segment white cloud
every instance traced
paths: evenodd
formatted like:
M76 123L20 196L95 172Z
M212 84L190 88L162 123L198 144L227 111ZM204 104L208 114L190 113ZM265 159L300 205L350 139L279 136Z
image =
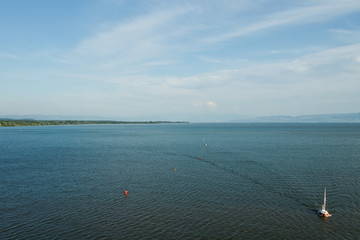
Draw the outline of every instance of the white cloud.
M251 1L244 0L239 2L220 2L214 1L210 4L203 2L197 2L189 1L184 4L174 2L158 4L158 7L151 7L145 15L135 16L117 23L106 29L101 29L96 33L81 42L78 47L65 57L59 58L63 61L82 66L91 66L92 69L102 71L116 70L122 74L134 74L147 71L150 67L179 64L183 64L194 54L204 62L223 64L231 64L232 59L213 57L200 52L218 48L217 43L271 28L282 26L286 26L326 20L347 13L360 9L360 1L320 1L315 3L306 1L301 6L286 10L270 13L266 15L255 15L248 18L245 10L261 8ZM240 13L246 15L241 21L235 20Z
M208 101L206 104L208 108L212 109L216 109L218 106L215 102L211 101Z
M144 64L146 66L156 66L171 65L179 63L179 61L169 60L163 60L161 61L151 61Z
M342 1L325 1L311 2L306 6L298 7L280 12L273 13L262 17L257 22L238 24L239 26L226 33L210 37L205 42L220 42L230 40L237 37L244 36L257 32L266 30L271 28L280 27L288 25L299 25L328 20L342 15L360 10L360 2L356 0L348 0Z
M360 31L356 30L335 29L333 29L329 31L334 35L337 40L347 43L359 43L360 41Z
M269 6L278 1L261 1L261 5L256 1L246 0L242 1L185 1L166 1L153 3L151 8L138 11L145 15L132 15L118 22L106 23L107 28L98 29L95 34L84 39L78 43L77 47L62 55L65 50L57 50L37 56L28 54L28 59L36 59L36 63L27 65L28 71L6 72L2 76L10 75L28 82L26 86L31 86L35 82L38 87L31 90L37 94L42 91L57 96L65 96L67 104L74 103L68 108L75 112L83 109L103 114L107 112L133 114L140 113L185 112L209 112L251 114L277 113L292 114L300 114L317 110L332 112L360 105L359 93L360 59L360 44L346 45L326 50L327 46L336 46L338 42L321 45L317 42L303 45L297 49L297 44L281 47L264 41L264 49L259 50L267 53L267 58L261 58L256 54L242 55L253 39L248 38L238 44L239 52L227 47L227 41L265 31L287 27L289 31L293 26L329 20L360 9L360 1L314 1L288 2L269 9L263 7L264 2ZM350 38L358 35L357 31L350 31L341 26L331 32L338 37ZM60 100L55 97L48 102L66 112L66 106L62 107ZM22 58L5 52L0 52L0 58L17 60ZM120 7L129 7L127 2L113 0ZM3 95L7 91L2 88L2 100L14 94ZM61 95L53 92L69 93Z
M352 106L356 103L360 104L360 100L357 96L360 89L360 83L358 79L360 75L360 66L355 56L360 56L360 45L351 45L332 49L309 55L289 61L281 61L270 63L256 64L243 68L219 71L175 80L182 85L166 85L174 91L181 89L192 89L192 92L183 92L188 98L197 99L213 98L213 101L203 102L199 101L192 106L197 107L207 107L215 109L221 101L222 110L228 113L239 111L244 114L252 114L277 112L279 114L301 114L305 112L313 113L320 112L324 113L350 111ZM333 101L334 105L325 104Z
M136 57L143 56L144 59L149 54L154 54L162 49L163 40L167 37L163 34L175 33L175 31L168 28L170 23L175 19L191 11L191 8L182 7L182 8L174 10L167 9L166 11L156 11L144 16L128 20L130 21L120 23L108 30L100 32L94 36L84 40L76 50L78 54L86 56L103 57L110 57L119 54L123 57L130 57L134 54Z
M348 45L334 48L325 50L317 53L312 54L299 58L299 60L306 62L309 64L314 66L323 65L334 63L341 61L349 60L351 61L360 55L360 44L355 44L351 45Z
M146 75L139 75L108 78L107 83L112 84L122 98L135 99L140 96L147 101L166 99L166 103L159 103L164 105L176 102L176 105L189 104L195 107L207 107L215 109L220 102L223 109L229 108L239 102L246 101L258 102L267 100L271 101L298 96L298 100L308 98L315 98L319 91L323 94L327 91L340 91L344 93L356 89L360 91L358 80L360 69L357 59L360 54L360 45L353 45L344 47L336 48L305 56L293 60L268 63L254 64L240 68L228 70L217 71L185 77L157 77ZM210 98L214 99L210 101L203 101ZM183 99L179 103L178 99Z

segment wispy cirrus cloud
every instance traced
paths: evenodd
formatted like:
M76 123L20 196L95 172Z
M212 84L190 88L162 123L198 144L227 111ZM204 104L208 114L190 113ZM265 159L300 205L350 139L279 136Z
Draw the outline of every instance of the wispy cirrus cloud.
M171 29L171 23L177 18L190 12L192 8L186 7L168 11L158 10L154 11L142 16L136 17L124 22L119 23L107 30L96 33L95 35L83 41L75 50L77 54L86 56L103 57L110 57L115 55L121 53L128 57L135 54L138 56L141 54L144 58L150 54L155 54L163 49L167 39L176 34L177 29Z
M331 29L330 32L336 36L334 37L340 41L347 43L356 43L360 42L360 31L358 30L339 29L338 29Z
M114 112L134 115L138 112L172 113L205 112L256 114L276 113L299 114L321 111L328 112L349 109L357 109L359 102L360 51L355 12L360 12L360 2L356 0L284 1L254 1L250 0L228 1L209 0L205 1L141 1L105 0L100 2L112 7L114 16L89 27L93 32L83 36L79 42L79 35L65 48L50 48L46 51L22 51L15 48L0 50L1 75L17 81L9 81L8 89L15 89L19 95L32 87L33 94L42 95L33 103L47 105L38 99L49 98L52 105L65 112L61 99L66 98L66 103L74 102L71 111L79 111L89 104L88 111L101 113ZM2 87L1 100L11 99L14 94ZM15 60L23 59L20 72ZM316 34L318 29L327 36ZM334 30L334 21L340 22ZM19 93L18 86L22 86L23 92ZM303 40L292 36L304 36ZM48 106L42 109L52 109Z
M193 54L197 54L201 60L215 63L220 60L216 58L198 54L218 47L219 43L275 28L296 25L325 21L345 14L360 10L360 2L351 0L343 1L306 1L288 6L285 10L272 9L268 14L255 14L248 18L246 11L256 8L255 4L251 1L231 2L223 2L211 1L219 9L215 14L215 8L208 3L188 1L183 4L174 3L162 4L155 8L150 8L146 14L131 17L104 29L98 30L94 35L84 39L72 53L66 58L70 61L84 61L88 64L92 64L99 70L118 69L135 72L150 66L158 66L167 64L180 63ZM244 18L236 19L239 14L244 14Z
M241 68L211 72L185 77L156 77L146 75L109 79L109 83L113 84L118 94L130 100L140 96L144 103L154 101L158 102L160 108L169 108L173 106L186 111L186 106L203 109L205 107L214 110L231 112L236 110L249 114L254 114L262 108L268 108L268 105L277 106L283 106L284 110L293 114L299 114L302 109L287 107L285 102L293 102L307 107L309 111L315 112L314 103L319 101L323 103L328 102L334 97L343 99L337 103L345 105L355 100L360 88L358 77L360 73L360 64L357 58L360 54L360 44L351 46L335 48L287 61L281 61L269 63L252 64ZM350 84L351 88L343 87ZM253 107L248 109L250 102ZM167 101L160 101L166 97Z
M322 1L314 2L305 1L302 3L306 6L295 7L291 9L272 13L264 16L257 17L254 22L244 23L238 23L237 26L225 33L207 38L204 42L221 42L231 40L231 39L251 34L273 28L291 25L298 25L319 22L331 19L339 16L345 14L358 11L360 10L360 2L355 0L346 0L344 1Z
M360 104L360 100L357 96L360 89L360 83L357 79L360 75L360 44L343 47L340 47L319 52L315 54L311 54L287 61L255 64L242 68L212 72L181 78L164 79L160 81L163 89L163 93L172 93L167 95L169 103L174 101L172 94L189 99L186 104L195 108L202 108L206 106L210 109L229 112L238 111L252 115L267 108L270 112L300 114L304 111L315 113L322 107L325 113L329 111L325 104L333 102L333 109L341 108L344 112L351 111L351 105ZM302 107L292 108L292 103ZM220 103L221 109L216 108ZM334 101L339 98L342 101ZM156 91L156 87L151 90Z

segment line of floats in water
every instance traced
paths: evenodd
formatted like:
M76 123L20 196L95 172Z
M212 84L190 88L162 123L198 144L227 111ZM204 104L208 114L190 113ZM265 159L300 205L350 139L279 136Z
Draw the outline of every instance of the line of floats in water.
M327 218L332 216L326 209L326 188L325 186L324 193L324 201L322 207L321 205L321 209L318 209L317 212L318 216L325 218ZM203 156L207 147L207 142L206 144L204 137L203 139L203 143L204 147L202 149L202 153L200 159L201 160L203 160ZM129 191L125 190L124 193L125 196L127 196ZM177 170L175 167L175 171Z

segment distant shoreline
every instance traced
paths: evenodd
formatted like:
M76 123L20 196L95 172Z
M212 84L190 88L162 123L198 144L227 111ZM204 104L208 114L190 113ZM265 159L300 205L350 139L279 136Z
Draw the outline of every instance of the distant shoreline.
M103 124L114 124L112 125L119 124L162 124L177 123L175 124L184 123L188 123L190 122L182 121L120 121L102 120L96 121L98 120L25 120L27 119L22 120L4 119L0 119L0 127L6 127L27 126L41 126L62 125L82 125Z

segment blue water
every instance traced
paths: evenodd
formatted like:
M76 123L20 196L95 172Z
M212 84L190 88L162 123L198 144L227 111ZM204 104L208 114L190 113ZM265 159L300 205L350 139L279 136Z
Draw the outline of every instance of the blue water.
M310 239L360 239L360 124L162 124L158 125L104 125L56 126L0 128L0 239ZM332 216L328 219L319 218L315 211L322 204L324 187L327 187L327 207ZM203 137L208 146L203 145ZM124 195L126 189L129 195Z

